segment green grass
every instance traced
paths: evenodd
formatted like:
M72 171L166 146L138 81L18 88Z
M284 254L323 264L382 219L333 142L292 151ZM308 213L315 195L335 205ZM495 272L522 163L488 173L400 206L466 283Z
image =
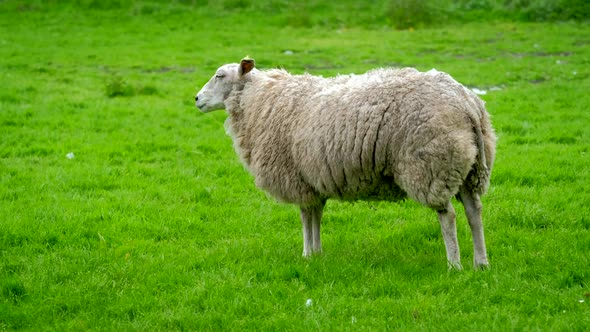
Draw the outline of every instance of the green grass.
M111 10L35 4L23 7L13 2L2 2L0 14L0 330L428 330L534 330L581 331L590 330L590 178L589 174L590 118L590 26L580 23L519 23L504 21L447 25L411 31L380 27L283 24L285 17L191 6L134 3ZM435 214L415 203L327 203L323 226L324 255L310 260L301 259L301 232L297 207L280 204L258 190L238 160L223 129L224 112L201 115L194 107L194 94L222 63L235 62L247 54L256 58L259 68L283 67L295 73L307 72L327 76L385 66L409 66L446 71L468 86L488 90L484 97L499 137L497 159L490 192L484 198L484 216L491 271L471 271L472 250L469 228L459 207L458 232L465 271L448 273L446 267L444 247Z

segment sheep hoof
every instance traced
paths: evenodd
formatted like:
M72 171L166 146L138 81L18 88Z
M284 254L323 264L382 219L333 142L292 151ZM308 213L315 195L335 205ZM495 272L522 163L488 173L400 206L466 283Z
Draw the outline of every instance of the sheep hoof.
M454 262L448 261L447 263L449 272L450 271L459 271L463 270L463 268L460 262Z
M311 259L315 254L314 252L310 251L304 251L302 255L303 258L306 259Z
M322 252L320 249L319 251L303 252L302 257L305 259L311 259L315 256L319 256L323 253Z
M488 262L484 262L482 263L474 263L474 269L477 271L482 271L489 270L491 269L489 264Z

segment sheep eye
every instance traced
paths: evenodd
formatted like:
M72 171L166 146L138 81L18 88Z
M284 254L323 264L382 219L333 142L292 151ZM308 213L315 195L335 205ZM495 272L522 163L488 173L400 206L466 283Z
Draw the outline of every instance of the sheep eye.
M221 74L217 74L215 77L216 79L220 79L224 78L225 75Z

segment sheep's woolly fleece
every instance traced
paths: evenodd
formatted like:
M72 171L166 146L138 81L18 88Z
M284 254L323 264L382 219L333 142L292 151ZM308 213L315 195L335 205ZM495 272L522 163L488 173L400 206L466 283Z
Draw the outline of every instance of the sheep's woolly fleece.
M308 75L292 75L283 70L252 71L242 89L234 89L224 103L229 114L226 127L234 139L235 149L256 180L256 184L280 200L304 206L321 206L326 199L354 200L359 199L396 201L407 196L433 209L443 209L464 183L472 192L483 194L487 189L495 152L495 136L482 100L446 74L435 70L424 73L411 68L399 69L377 69L362 75L345 75L329 78Z

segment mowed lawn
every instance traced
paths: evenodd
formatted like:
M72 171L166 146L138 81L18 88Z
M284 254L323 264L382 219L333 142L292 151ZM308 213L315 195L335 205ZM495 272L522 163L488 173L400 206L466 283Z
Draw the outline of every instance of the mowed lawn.
M170 5L114 10L92 10L61 6L18 6L0 2L0 330L339 330L590 331L590 25L577 23L468 23L399 31L386 27L296 27L264 14L213 11L204 7ZM465 85L482 92L499 138L497 156L489 193L484 198L484 219L491 270L473 272L471 235L460 204L455 203L464 271L447 271L443 241L435 213L413 202L328 202L323 219L324 254L309 260L301 258L302 244L298 207L278 203L255 187L253 179L240 164L222 124L227 116L221 111L203 115L194 106L194 95L221 64L238 61L247 54L256 59L259 68L282 67L292 72L332 76L387 66L444 70Z

